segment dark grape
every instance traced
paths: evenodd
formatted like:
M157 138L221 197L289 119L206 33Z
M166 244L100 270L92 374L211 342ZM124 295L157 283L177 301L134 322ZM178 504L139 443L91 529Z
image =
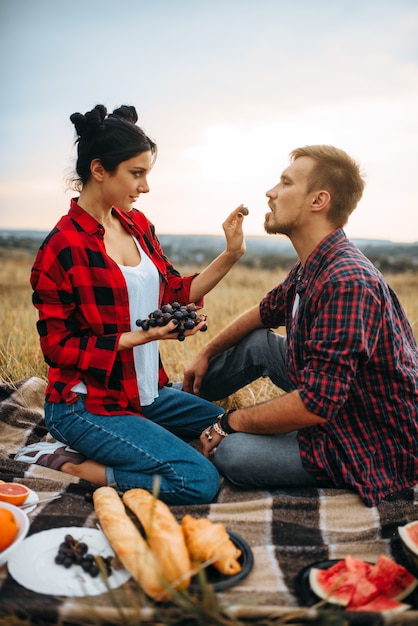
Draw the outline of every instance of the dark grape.
M83 542L80 542L76 545L75 550L77 554L83 555L87 553L88 552L88 548L87 544Z
M88 573L90 570L92 566L92 562L88 560L84 559L81 565L84 571Z
M111 562L113 557L108 557L96 556L88 552L88 545L84 542L76 540L71 534L65 536L64 541L58 546L58 550L54 560L57 565L61 565L67 569L75 565L81 566L84 571L94 578L98 576L100 572L99 562L104 565L102 566L108 577L112 574Z
M150 313L147 319L142 320L140 319L136 320L136 325L145 331L152 327L167 325L171 320L178 326L170 332L177 334L179 342L185 340L185 330L191 330L199 323L206 319L206 316L196 314L197 307L193 302L186 305L180 305L177 301L171 304L165 304L161 306L161 309L157 309ZM206 324L200 329L204 331L208 329Z
M97 565L93 564L90 569L89 573L92 578L97 577L100 571Z

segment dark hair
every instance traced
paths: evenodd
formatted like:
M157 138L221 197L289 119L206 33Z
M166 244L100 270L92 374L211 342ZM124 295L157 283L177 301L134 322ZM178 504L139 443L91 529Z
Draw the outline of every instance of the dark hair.
M351 213L356 207L362 196L365 185L365 180L360 170L358 163L342 150L330 145L312 145L295 149L289 154L292 161L304 156L310 157L315 160L315 164L309 176L307 192L309 193L315 190L325 189L329 191L331 196L331 207L328 214L329 220L337 227L341 227L346 224Z
M91 174L90 167L92 160L99 159L107 172L114 172L120 163L146 151L151 151L155 160L157 152L157 146L136 123L138 119L135 107L126 105L121 106L108 115L105 105L96 105L92 110L84 114L74 113L69 117L75 127L77 135L77 153L76 172L78 176L73 181L73 186L78 192L89 179Z

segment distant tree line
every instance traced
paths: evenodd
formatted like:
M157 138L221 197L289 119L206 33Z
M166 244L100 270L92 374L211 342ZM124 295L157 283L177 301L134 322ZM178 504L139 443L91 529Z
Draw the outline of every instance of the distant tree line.
M418 244L387 244L383 243L363 247L362 251L380 271L398 273L418 271ZM206 266L223 248L222 238L216 242L208 237L208 243L196 245L194 236L181 238L181 245L175 242L177 237L173 236L163 244L165 254L175 266ZM275 252L269 247L264 250L259 246L253 250L249 247L245 255L238 262L245 267L272 270L279 268L288 270L296 262L297 258L292 248ZM0 234L0 256L18 255L34 257L44 237L26 236L22 235ZM172 238L174 243L170 243Z
M418 271L418 243L416 246L416 254L402 253L398 250L396 254L389 254L383 249L373 247L362 251L382 273L388 272L397 273L401 273L411 271ZM244 266L250 268L258 268L268 270L273 270L278 268L285 269L290 269L297 260L296 254L273 253L270 251L263 253L253 253L247 250L246 254L240 259L239 263ZM164 251L174 265L181 266L194 264L199 265L206 265L214 258L214 250L209 248L205 249L198 249L192 247L179 249L177 246L173 247L169 244L164 246Z

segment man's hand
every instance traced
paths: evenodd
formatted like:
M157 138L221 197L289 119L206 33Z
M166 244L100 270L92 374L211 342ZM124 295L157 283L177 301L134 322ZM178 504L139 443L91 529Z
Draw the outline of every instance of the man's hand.
M219 444L223 437L214 430L213 426L210 426L201 433L199 440L200 439L199 451L208 459L210 455Z
M183 390L189 393L199 396L201 387L202 380L206 373L209 365L209 359L205 357L202 353L199 353L192 361L184 372L183 383Z

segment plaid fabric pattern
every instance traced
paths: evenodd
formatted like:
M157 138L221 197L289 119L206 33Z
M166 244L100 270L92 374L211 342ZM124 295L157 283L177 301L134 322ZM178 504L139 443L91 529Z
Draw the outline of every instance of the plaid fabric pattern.
M337 559L349 554L373 562L383 553L405 566L397 527L418 518L418 487L407 490L383 501L376 507L366 508L356 493L342 489L286 489L267 491L242 491L224 482L216 502L205 506L171 507L178 521L187 513L199 517L208 516L213 522L220 522L243 538L251 548L254 558L254 566L250 574L237 585L217 594L222 607L231 618L252 618L277 617L298 609L301 615L299 623L312 623L314 616L330 610L323 607L308 609L312 601L301 582L305 568L314 563L330 559ZM93 487L68 475L39 466L13 461L14 454L20 447L48 437L41 417L45 383L35 377L13 385L0 385L0 480L23 482L41 497L61 492L60 499L38 506L30 515L30 535L50 528L72 526L95 527L97 520L92 503L84 497ZM10 577L6 565L0 568L0 615L16 612L38 619L44 624L62 621L69 623L98 624L100 620L125 626L133 611L145 623L161 623L153 604L143 597L132 578L112 594L112 599L107 593L91 598L65 598L39 594L22 587ZM413 609L395 616L397 625L418 623L418 590L407 600ZM381 614L367 614L367 625L383 624ZM358 623L359 614L352 614L353 623ZM346 624L351 623L350 613L345 613Z
M372 507L389 494L413 486L418 478L418 348L410 325L396 295L385 282L381 274L346 237L342 229L328 235L307 260L303 274L300 262L293 268L284 282L270 292L259 305L263 323L269 327L286 326L289 376L294 387L298 390L307 409L327 419L327 423L299 430L299 443L303 462L306 469L320 478L330 477L336 486L349 486L356 490L367 505ZM301 297L294 320L291 314L296 291Z
M120 334L131 330L127 287L119 266L106 254L103 240L104 228L72 199L69 213L62 218L44 241L36 257L31 274L31 283L34 290L33 302L39 313L38 329L42 351L49 368L48 400L52 402L71 401L72 387L82 379L88 387L86 406L90 412L106 415L113 414L142 413L132 350L116 351ZM161 276L160 303L179 302L184 305L189 302L190 287L193 276L181 277L164 254L160 246L153 226L142 213L134 209L127 213L114 208L113 213L120 221L123 227L135 237L156 266ZM160 363L159 382L162 387L167 381L165 370Z

